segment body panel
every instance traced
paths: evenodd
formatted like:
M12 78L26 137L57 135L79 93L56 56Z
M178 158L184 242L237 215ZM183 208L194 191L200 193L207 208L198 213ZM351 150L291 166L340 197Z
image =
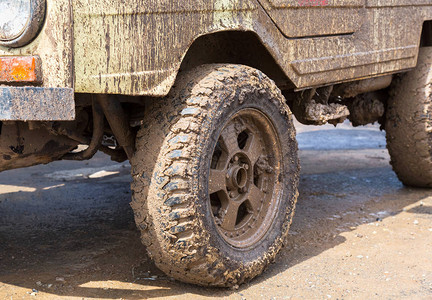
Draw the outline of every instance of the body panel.
M258 8L256 4L250 1L201 1L189 2L165 0L161 1L147 1L137 0L125 2L96 0L77 0L74 7L75 33L76 91L81 92L106 93L123 93L133 95L148 95L163 96L171 88L182 60L188 48L196 38L202 35L223 30L239 29L244 30L252 30L252 12Z
M321 1L319 6L310 7L314 2L290 0L221 0L186 2L170 0L135 0L126 2L95 0L48 1L47 19L40 35L29 45L19 49L0 48L0 56L39 55L42 66L42 83L38 86L72 88L79 93L99 93L133 95L165 96L174 83L181 64L191 45L201 36L223 31L252 32L258 37L284 73L297 89L319 86L403 71L415 67L423 21L432 19L432 2L428 0L367 0Z
M295 37L308 37L326 35L344 34L356 32L360 27L364 20L366 0L259 0L269 15L285 36L292 38Z
M277 26L259 3L254 1L231 0L197 1L193 3L185 3L177 1L150 1L136 0L125 3L83 0L76 0L74 4L74 15L76 91L80 92L162 96L167 94L174 82L181 63L191 44L200 36L216 32L233 30L255 32L287 76L298 89L376 76L412 68L416 65L416 61L423 20L432 19L432 2L423 0L414 0L408 1L390 0L348 1L344 2L348 9L364 3L361 14L361 27L357 22L347 30L338 30L337 22L332 28L337 32L354 31L350 34L304 38L287 38L280 29L284 24ZM304 30L305 22L293 23L287 19L286 27L294 32ZM334 10L338 7L324 8L295 8L300 9ZM281 0L272 3L285 3ZM289 4L293 1L284 1Z
M74 81L73 70L73 44L72 46L73 31L72 8L70 0L47 0L47 9L45 23L40 33L36 39L28 45L20 48L9 48L0 46L0 56L20 56L35 55L39 56L42 66L42 82L40 86L52 88L58 87L67 88L73 88Z

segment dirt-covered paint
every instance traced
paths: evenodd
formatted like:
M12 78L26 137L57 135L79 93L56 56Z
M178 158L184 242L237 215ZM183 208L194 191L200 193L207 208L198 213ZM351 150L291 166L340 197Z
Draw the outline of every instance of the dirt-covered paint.
M72 0L47 0L47 9L44 23L41 31L37 38L28 45L18 48L9 48L0 46L0 56L21 56L36 55L40 57L42 74L42 82L39 86L51 88L73 88L74 80L73 57L72 38L73 40Z
M221 31L248 31L256 33L287 77L298 89L376 76L415 67L423 21L432 19L432 5L422 0L412 0L408 6L399 1L375 1L353 0L341 2L328 1L328 5L311 8L308 3L292 5L295 1L268 1L224 0L185 2L166 0L157 2L137 0L127 2L78 0L74 2L74 37L76 92L163 96L167 94L174 82L183 58L194 41L201 36Z
M252 28L253 21L250 9L239 11L236 4L237 0L215 0L214 2L213 25L215 30L220 30L222 26L222 28L237 28L243 24L248 28Z
M306 37L354 33L359 30L364 21L364 17L366 12L365 7L366 0L258 0L268 12L273 21L278 24L283 34L290 38L301 37Z
M192 44L201 36L223 31L248 31L256 34L289 80L299 89L371 77L413 68L416 64L422 25L424 21L432 19L432 4L426 0L399 1L395 0L347 0L341 1L329 0L317 1L295 0L227 0L197 1L191 2L167 0L160 1L136 0L126 2L94 0L65 0L57 1L49 0L45 24L40 34L30 45L15 49L0 47L0 56L38 54L42 59L43 87L74 87L75 92L138 95L165 96L171 88L184 57Z

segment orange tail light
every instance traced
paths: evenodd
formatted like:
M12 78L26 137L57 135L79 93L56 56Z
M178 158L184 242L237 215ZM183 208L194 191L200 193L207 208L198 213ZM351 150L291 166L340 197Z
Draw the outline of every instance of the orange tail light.
M0 83L40 83L42 80L40 57L36 56L10 56L8 57L0 57Z

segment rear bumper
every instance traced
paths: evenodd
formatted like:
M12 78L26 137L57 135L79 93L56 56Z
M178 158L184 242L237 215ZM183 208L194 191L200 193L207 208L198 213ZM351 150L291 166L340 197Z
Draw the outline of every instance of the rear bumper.
M74 91L72 88L54 88L32 87L6 87L0 87L0 121L63 121L74 120L75 116Z

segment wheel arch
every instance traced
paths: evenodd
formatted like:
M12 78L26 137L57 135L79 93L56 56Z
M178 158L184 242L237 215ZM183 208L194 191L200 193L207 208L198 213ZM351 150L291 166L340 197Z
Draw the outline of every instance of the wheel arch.
M273 80L274 80L280 89L294 88L294 85L281 68L273 56L264 45L257 34L252 31L226 30L203 35L195 39L187 51L183 59L180 67L180 71L187 71L204 64L225 63L245 65L260 70Z
M432 20L428 20L423 23L423 24L420 43L420 47L428 47L432 46Z

